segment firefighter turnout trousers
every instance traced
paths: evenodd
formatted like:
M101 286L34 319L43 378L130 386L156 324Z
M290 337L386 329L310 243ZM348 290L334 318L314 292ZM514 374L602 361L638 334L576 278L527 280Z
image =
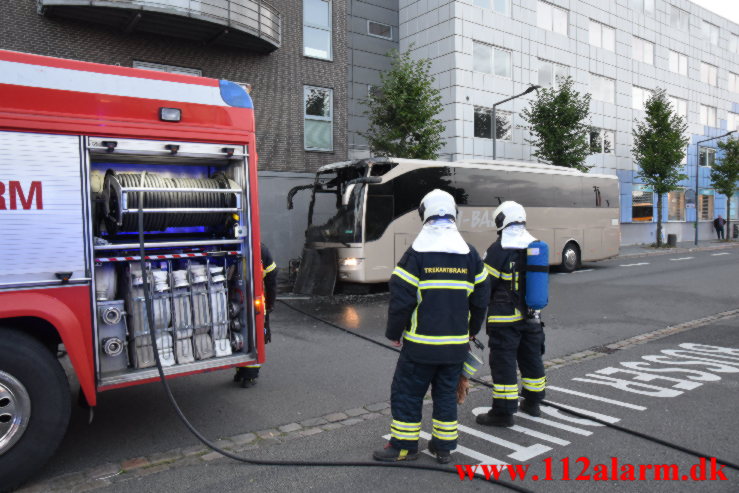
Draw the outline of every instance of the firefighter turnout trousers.
M545 389L546 379L542 357L544 350L544 332L540 322L534 319L520 321L510 324L502 324L488 328L490 352L490 362L493 380L493 401L492 412L496 414L509 415L515 413L518 407L517 361L522 377L522 387L521 396L530 401L540 403L545 397Z
M394 448L417 451L422 422L423 400L430 384L432 389L433 409L433 418L432 441L436 450L455 450L457 442L457 413L456 390L463 363L447 364L428 364L413 362L402 350L397 363L391 389L391 409L392 413L391 436L390 443Z

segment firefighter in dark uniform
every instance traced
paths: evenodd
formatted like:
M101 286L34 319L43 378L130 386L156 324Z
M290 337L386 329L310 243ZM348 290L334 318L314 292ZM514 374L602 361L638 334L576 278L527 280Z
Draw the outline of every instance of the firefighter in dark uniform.
M457 447L457 415L456 388L468 350L469 339L477 334L483 323L489 292L486 270L477 252L463 240L456 227L457 209L452 195L435 189L423 198L419 211L424 224L418 236L397 265L389 282L390 296L386 337L402 348L397 364L391 388L391 439L384 449L374 452L373 457L380 461L416 460L421 427L423 398L431 384L433 403L433 428L429 449L441 464L450 462L450 451Z
M273 309L276 298L277 284L277 267L269 251L265 245L261 243L261 250L262 272L264 287L265 304L264 339L265 343L271 342L271 333L269 323L269 317L270 313ZM236 373L234 377L234 381L241 384L242 388L248 388L254 386L259 375L261 364L255 364L236 368Z
M538 312L528 309L525 300L525 276L527 247L534 239L525 228L526 216L524 208L516 202L508 201L499 206L494 214L498 238L487 250L484 260L491 284L491 296L488 310L487 331L489 338L491 371L493 379L493 403L490 412L476 416L477 424L491 426L508 427L514 424L513 415L518 409L517 363L522 376L521 411L533 416L540 416L540 402L544 399L546 380L542 357L544 349L544 331Z

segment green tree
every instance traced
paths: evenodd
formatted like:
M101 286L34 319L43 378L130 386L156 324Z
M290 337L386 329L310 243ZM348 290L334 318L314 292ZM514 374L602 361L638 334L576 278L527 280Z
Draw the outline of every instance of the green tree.
M412 60L409 50L403 53L394 50L389 54L392 59L390 70L381 74L382 85L363 101L368 107L364 114L369 117L370 123L367 133L360 133L368 140L370 149L376 155L420 159L436 159L443 144L441 134L445 129L441 120L435 117L443 110L440 91L433 87L433 77L429 74L431 62L427 59Z
M533 154L539 159L553 165L574 168L586 172L592 167L584 164L585 158L591 153L589 116L590 94L581 94L574 90L574 80L570 77L558 79L559 86L537 90L537 96L521 114L524 120L528 122L533 139L527 139L527 143L532 144L536 149Z
M737 189L737 182L739 179L739 139L728 139L730 140L718 142L718 147L724 152L719 161L711 168L711 179L713 183L714 189L723 194L727 197L727 221L726 236L727 241L731 241L731 209L730 205L731 199L736 193Z
M685 136L687 125L683 117L675 113L671 103L666 95L664 89L657 88L648 99L645 105L646 119L637 122L636 127L633 131L634 145L632 151L634 158L640 169L637 175L657 194L657 248L662 245L662 212L663 194L679 189L679 182L688 178L682 171L682 163L689 139Z

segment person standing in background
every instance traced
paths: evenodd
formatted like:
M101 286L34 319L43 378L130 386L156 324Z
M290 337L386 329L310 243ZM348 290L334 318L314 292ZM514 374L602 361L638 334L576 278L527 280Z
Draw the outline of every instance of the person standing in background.
M261 251L262 271L264 286L265 305L264 340L265 344L271 342L271 332L269 324L269 319L270 313L273 309L276 298L277 284L277 267L269 251L265 245L261 243ZM261 364L254 364L236 368L236 373L234 376L234 381L241 384L241 388L248 388L256 385L257 380L261 366Z

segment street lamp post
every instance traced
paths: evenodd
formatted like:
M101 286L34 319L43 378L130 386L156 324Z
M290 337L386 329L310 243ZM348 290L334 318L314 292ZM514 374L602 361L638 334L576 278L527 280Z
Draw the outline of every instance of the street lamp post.
M695 188L695 219L694 223L695 229L694 244L698 247L699 235L699 210L698 212L699 204L699 180L700 158L700 144L713 140L719 139L733 134L736 130L732 130L722 135L702 140L696 143L697 153Z
M492 127L493 149L493 160L495 160L497 155L496 149L497 131L497 120L496 109L498 105L505 103L512 100L530 93L535 90L539 89L542 86L536 85L531 85L523 92L496 103L492 107L493 110L492 115Z

